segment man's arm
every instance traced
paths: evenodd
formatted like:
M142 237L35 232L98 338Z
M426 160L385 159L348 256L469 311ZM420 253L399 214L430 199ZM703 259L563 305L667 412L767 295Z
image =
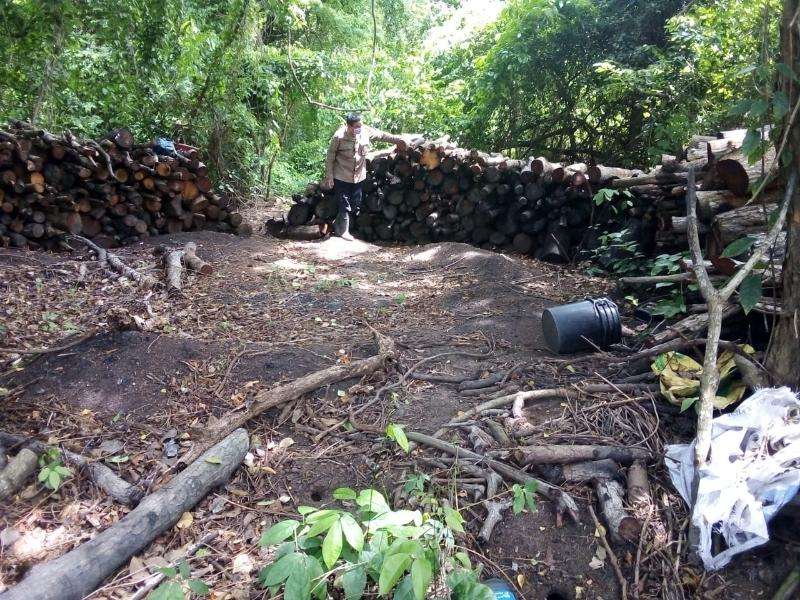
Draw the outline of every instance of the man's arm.
M395 144L400 146L404 148L407 144L406 140L401 136L396 135L388 133L372 127L370 127L369 132L370 138Z
M324 181L325 187L332 187L334 176L333 178L335 158L338 147L338 135L333 135L326 155L325 170L325 177Z

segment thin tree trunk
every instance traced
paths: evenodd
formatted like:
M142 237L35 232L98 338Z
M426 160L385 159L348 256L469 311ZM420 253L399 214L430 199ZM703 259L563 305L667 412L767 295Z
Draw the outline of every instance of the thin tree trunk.
M800 190L796 189L790 201L789 215L787 221L787 248L783 268L783 311L774 329L767 360L767 367L778 384L787 385L795 389L800 389L800 362L797 358L800 354ZM795 71L800 67L800 53L796 34L798 27L797 15L800 10L800 0L784 0L783 18L781 28L782 54L782 62ZM788 149L795 167L800 169L800 127L795 126L789 134ZM795 106L800 99L800 87L789 78L783 77L783 88L790 100L790 106ZM784 126L791 126L788 114Z
M32 109L30 119L32 123L37 123L46 98L49 93L52 82L54 70L59 59L63 47L65 23L64 22L65 16L63 10L63 4L59 4L56 8L54 15L56 19L53 35L53 44L52 53L48 56L43 70L42 81L38 91L36 100Z

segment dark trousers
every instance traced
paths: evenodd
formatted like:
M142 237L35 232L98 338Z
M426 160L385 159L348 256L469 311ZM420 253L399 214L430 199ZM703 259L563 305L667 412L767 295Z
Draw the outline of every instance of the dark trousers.
M354 214L359 212L362 201L362 187L363 182L353 183L334 179L334 187L333 189L339 204L339 214L345 212Z

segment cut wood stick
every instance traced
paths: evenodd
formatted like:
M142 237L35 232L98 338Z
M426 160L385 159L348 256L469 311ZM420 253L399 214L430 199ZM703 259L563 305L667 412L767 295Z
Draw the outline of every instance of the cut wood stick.
M596 480L594 484L595 490L602 513L608 527L611 538L615 543L634 542L638 540L642 524L625 510L624 502L625 498L625 491L622 485L615 480Z
M348 364L337 365L306 375L286 384L258 392L255 397L253 403L246 412L231 415L223 420L223 425L207 434L205 439L199 440L191 450L179 462L185 464L194 460L213 443L267 410L297 399L306 394L333 383L370 374L383 368L387 362L395 357L396 351L394 341L372 328L378 347L378 354L368 358L353 361Z
M0 595L0 600L80 600L96 589L100 583L149 545L157 536L173 527L185 512L193 508L211 490L225 483L242 462L249 447L249 438L244 428L233 432L161 488L147 497L130 513L92 539L57 559L34 566L20 583Z
M143 275L136 270L126 265L118 256L99 246L87 238L77 235L70 235L69 239L77 241L83 244L92 250L97 256L98 260L102 265L107 266L119 275L126 277L136 282L144 289L151 289L157 285L157 281L153 278L147 275Z
M4 469L0 473L0 500L4 500L10 497L18 491L25 483L28 478L33 475L37 465L38 459L37 454L26 448L22 448L8 463Z
M615 478L619 476L619 466L614 460L608 459L576 463L563 465L560 469L563 480L568 483L590 483L599 480L607 480Z
M566 514L576 522L580 522L577 505L570 495L559 488L539 479L535 478L524 472L500 461L488 458L458 446L418 432L406 431L407 439L447 453L458 458L461 457L483 463L487 466L501 475L518 483L536 482L536 492L552 501L556 504L556 510L559 515Z
M564 464L609 459L626 466L632 464L634 460L648 460L653 457L648 450L631 447L624 447L589 445L539 445L535 446L524 446L514 450L513 455L516 462L522 465L541 464Z
M164 259L166 274L166 288L169 295L177 295L181 294L181 278L183 269L182 262L184 256L184 252L179 250L169 252L165 255Z
M699 336L709 328L710 312L690 315L663 330L651 336L649 342L654 345L662 344L673 339ZM726 302L722 310L721 317L723 320L738 314L742 310L740 305Z
M484 502L484 507L488 510L483 524L478 534L477 539L479 544L484 545L488 543L496 525L502 521L504 512L513 506L511 501L490 501Z
M139 487L132 485L121 478L109 467L100 462L94 461L82 455L64 449L56 448L62 455L66 463L81 468L94 483L99 488L105 492L115 500L127 505L135 505L144 493ZM21 435L0 431L0 443L7 447L27 447L37 454L43 454L55 448Z
M194 242L188 242L185 246L183 251L184 253L183 259L188 268L203 275L210 275L213 271L213 266L198 257L196 253L197 247Z

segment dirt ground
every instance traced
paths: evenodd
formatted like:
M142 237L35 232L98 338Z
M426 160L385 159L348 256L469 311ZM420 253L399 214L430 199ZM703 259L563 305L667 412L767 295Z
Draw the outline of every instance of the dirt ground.
M570 364L551 355L542 340L541 311L554 304L613 292L613 281L585 276L581 271L450 243L415 248L381 247L336 239L301 242L258 236L246 239L206 232L161 237L117 252L128 264L161 279L161 268L152 251L159 244L177 248L191 240L216 270L207 278L188 274L182 297L168 297L161 291L145 292L98 269L85 253L49 255L0 251L0 348L66 347L59 352L0 356L4 395L0 427L105 460L130 482L148 482L174 460L165 452L171 443L187 450L209 425L247 407L257 391L325 367L375 354L368 324L392 338L402 351L394 371L320 390L289 407L268 412L249 424L255 463L241 468L227 486L211 494L182 522L115 575L92 598L127 598L146 576L143 567L163 566L208 531L219 531L210 560L194 562L194 576L204 578L218 598L265 598L255 579L265 557L255 542L272 522L293 515L296 505L330 503L335 487L379 487L392 498L406 476L421 471L444 483L450 475L419 464L418 457L436 455L424 449L406 456L380 434L336 430L316 443L313 439L421 358L460 351L427 364L421 371L442 374L506 372L515 367L509 385L541 389L595 378L592 363ZM473 542L484 515L468 498L440 482L438 492L465 506L468 535L461 541L489 573L511 579L524 599L617 598L620 590L609 560L603 559L595 529L584 508L593 496L589 487L570 490L581 503L583 523L557 527L553 506L540 500L537 512L506 516L485 548ZM639 573L643 597L767 598L796 561L791 547L775 542L739 560L720 574L708 575L685 561L685 510L656 461L651 468L653 488L672 537L666 548L614 548L629 582ZM16 582L33 563L57 556L89 538L126 513L78 473L54 493L30 484L12 505L0 507L0 591ZM526 413L543 437L566 444L600 440L619 445L640 445L660 453L665 442L692 436L686 419L653 406L634 404L605 408L612 396L597 396L580 404L555 401L537 404ZM427 434L484 399L460 395L452 385L411 381L361 415L365 424L382 428L390 421Z

